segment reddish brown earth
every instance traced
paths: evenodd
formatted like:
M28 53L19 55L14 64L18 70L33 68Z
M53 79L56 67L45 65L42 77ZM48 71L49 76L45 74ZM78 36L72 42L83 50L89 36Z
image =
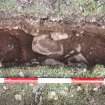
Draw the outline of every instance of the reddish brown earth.
M33 52L32 49L32 43L33 37L31 35L27 35L27 34L20 30L16 30L0 29L0 59L1 63L7 64L5 63L12 64L10 63L21 64L30 63L32 59L33 60L34 60L35 63L37 57L39 57L39 55Z
M18 60L20 59L20 48L18 40L13 36L7 32L2 30L0 30L0 60L2 63L13 62L17 62L18 64Z

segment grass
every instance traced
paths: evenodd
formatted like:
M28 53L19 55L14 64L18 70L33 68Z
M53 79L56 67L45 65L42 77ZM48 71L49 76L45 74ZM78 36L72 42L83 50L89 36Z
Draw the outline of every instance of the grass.
M52 67L44 66L28 67L22 67L6 68L0 68L0 77L16 77L20 76L21 77L22 75L26 77L30 77L34 76L41 77L104 77L105 75L105 68L101 65L96 65L93 71L92 72L91 74L90 71L86 70L86 68L70 67L54 67L56 68Z
M62 84L47 84L44 88L43 93L39 96L43 98L42 102L43 104L41 105L90 105L91 102L92 104L93 105L95 104L93 103L97 103L94 105L105 105L104 102L104 87L99 86L95 85L78 85ZM0 90L2 89L2 92L0 91L0 103L3 103L5 100L7 103L6 105L12 104L17 105L18 105L18 101L14 99L15 97L15 95L20 95L22 96L22 100L20 102L21 104L19 105L24 105L23 103L30 103L25 105L34 105L35 104L31 104L35 99L35 97L33 101L32 92L32 91L37 89L37 85L24 84L19 85L19 84L10 85L8 84L0 84ZM4 89L5 86L8 89ZM11 103L11 100L15 100L13 101ZM4 105L6 104L1 104Z
M51 7L52 6L48 3L44 3L40 1L39 3L39 1L35 1L33 5L29 6L28 5L24 7L26 8L21 8L20 4L19 7L16 2L16 0L1 0L0 3L0 10L9 11L16 11L23 14L26 13L33 14L33 15L37 14L38 15L42 14L45 15L49 14L53 14L61 16L72 16L72 14L80 16L89 16L100 15L98 14L102 15L104 13L105 9L105 5L104 3L100 3L94 0L68 0L64 2L64 0L56 0L58 1L54 4L55 6L55 8Z

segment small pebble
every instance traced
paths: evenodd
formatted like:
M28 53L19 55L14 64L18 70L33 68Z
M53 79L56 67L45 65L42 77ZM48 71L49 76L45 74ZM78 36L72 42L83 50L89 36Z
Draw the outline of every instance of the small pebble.
M2 87L4 88L2 89L7 90L7 87L5 86Z
M77 91L81 91L82 89L79 85L77 88Z
M76 36L79 37L80 36L77 32Z
M15 98L17 101L21 101L22 100L22 96L20 94L16 94L15 97Z
M92 18L91 22L96 22L96 18Z
M19 72L18 74L20 77L24 77L24 73L23 72Z
M94 87L96 88L93 88L93 91L97 92L98 91L98 87Z
M86 72L88 70L85 68L84 67L83 72Z
M48 93L48 98L51 99L57 100L58 98L57 94L55 94L57 93L53 91Z
M71 97L74 97L73 93L72 95L71 93Z

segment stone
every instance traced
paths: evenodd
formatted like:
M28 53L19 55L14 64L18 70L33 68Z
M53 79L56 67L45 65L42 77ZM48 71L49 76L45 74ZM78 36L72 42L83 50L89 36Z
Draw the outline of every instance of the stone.
M44 38L36 40L36 37L34 37L32 44L32 50L35 52L43 55L52 56L57 55L55 56L63 55L63 45L60 44L55 41L52 40L48 38Z

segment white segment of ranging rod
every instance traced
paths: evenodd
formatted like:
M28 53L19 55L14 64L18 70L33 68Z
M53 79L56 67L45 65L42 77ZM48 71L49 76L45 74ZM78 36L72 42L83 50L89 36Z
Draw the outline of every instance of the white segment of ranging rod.
M70 78L38 78L38 83L72 83L72 79Z
M4 78L0 78L0 83L5 83L4 79L5 80Z
M105 79L104 77L103 83L105 86Z

